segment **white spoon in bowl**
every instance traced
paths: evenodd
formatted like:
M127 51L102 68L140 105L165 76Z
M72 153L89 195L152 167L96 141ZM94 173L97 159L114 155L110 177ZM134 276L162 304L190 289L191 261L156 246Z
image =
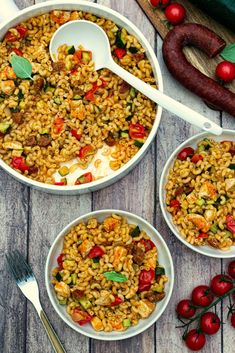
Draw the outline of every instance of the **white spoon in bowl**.
M51 40L49 49L52 60L56 62L58 47L64 44L73 45L76 49L80 44L86 49L92 51L92 56L95 66L95 70L106 68L113 72L139 91L156 103L171 112L177 115L184 120L208 132L218 135L222 134L222 128L202 115L164 94L158 90L153 88L127 71L117 64L114 61L111 54L110 44L107 36L103 29L94 23L89 21L81 20L75 20L67 23L58 28Z

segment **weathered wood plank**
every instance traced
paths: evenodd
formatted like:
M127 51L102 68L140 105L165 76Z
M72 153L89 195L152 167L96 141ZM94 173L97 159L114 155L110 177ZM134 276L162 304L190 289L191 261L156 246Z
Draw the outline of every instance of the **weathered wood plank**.
M152 223L154 219L154 177L154 167L155 163L154 156L154 146L152 145L151 149L142 161L132 172L119 182L99 192L94 193L93 200L93 205L94 209L111 208L124 209L135 213L143 217ZM124 341L110 342L106 342L92 341L92 352L97 353L107 351L118 353L119 352L126 353L143 352L154 353L154 326L144 333L136 337ZM114 1L98 0L97 3L108 6L122 14L134 22L137 27L144 33L154 47L155 41L155 35L152 27L146 18L142 16L135 1L128 1L128 7L125 0Z
M161 172L167 159L176 147L186 139L199 131L198 129L183 122L180 119L165 111L163 114L162 122L157 137L156 144L156 171L157 189L156 226L163 236L169 246L173 259L175 267L175 285L173 295L167 310L157 324L156 337L156 352L166 353L171 352L180 353L184 353L188 352L181 338L182 333L179 329L175 329L176 324L178 324L175 313L175 307L178 301L185 298L190 298L192 289L197 285L209 283L211 277L216 271L220 273L220 260L211 259L193 252L180 243L169 230L163 218L158 201L159 193L158 189ZM186 104L199 112L204 114L214 121L219 123L219 114L208 109L196 96L191 94L179 85L169 74L164 64L162 57L161 47L159 44L157 54L161 67L164 80L164 91L176 99ZM221 343L220 334L219 334L208 340L204 351L208 353L213 352L221 352Z

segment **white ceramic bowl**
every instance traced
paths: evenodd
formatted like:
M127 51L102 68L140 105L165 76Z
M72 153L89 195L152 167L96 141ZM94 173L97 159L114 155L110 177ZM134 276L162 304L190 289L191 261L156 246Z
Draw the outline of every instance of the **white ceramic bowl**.
M56 238L52 245L47 258L45 270L45 280L47 292L54 309L64 322L76 331L86 336L97 339L110 341L126 339L136 335L144 331L157 321L164 311L170 299L172 293L174 281L174 269L171 255L165 242L157 230L146 221L140 217L131 213L123 211L107 209L108 210L102 210L89 213L76 219L65 227ZM142 320L135 326L129 328L125 331L121 332L115 331L107 333L108 332L97 332L89 325L80 326L74 322L66 312L65 307L58 304L54 289L51 283L52 275L52 269L58 266L56 260L60 253L63 247L63 241L64 237L70 230L74 226L80 222L85 221L92 217L96 217L100 222L113 213L126 217L129 222L140 226L140 228L145 230L157 247L158 250L159 262L165 268L166 274L169 278L169 280L165 287L166 295L164 299L157 304L156 308L149 318Z
M126 17L111 9L102 5L80 0L73 1L67 0L55 0L37 4L20 11L16 11L16 7L14 4L13 0L4 0L2 4L0 17L5 16L6 21L0 25L0 39L4 36L8 29L15 26L20 22L41 14L46 13L55 9L62 10L77 10L86 11L111 20L115 22L118 26L127 28L128 32L136 37L146 51L146 54L152 66L154 75L158 83L158 87L160 91L163 91L163 82L159 64L154 52L147 40L138 28L130 21ZM103 178L90 183L77 186L58 186L42 183L28 178L22 175L8 165L0 159L0 166L8 173L19 181L34 188L48 193L59 194L79 194L94 191L105 187L119 180L132 170L143 157L147 151L156 134L160 121L162 112L162 108L158 106L156 117L153 127L144 145L131 160L118 170Z
M230 258L235 257L235 246L231 247L231 249L226 251L218 250L214 248L207 246L196 246L192 245L185 240L180 234L177 228L172 221L171 214L167 211L166 206L166 193L165 186L167 182L167 178L170 170L173 165L178 153L186 146L190 146L196 148L198 142L205 138L211 138L217 141L221 141L226 140L235 141L235 131L233 130L224 129L222 135L218 136L213 135L206 132L200 133L188 139L179 146L171 155L167 161L163 170L160 181L159 190L159 196L161 209L166 222L171 230L180 241L192 250L204 255L217 258Z

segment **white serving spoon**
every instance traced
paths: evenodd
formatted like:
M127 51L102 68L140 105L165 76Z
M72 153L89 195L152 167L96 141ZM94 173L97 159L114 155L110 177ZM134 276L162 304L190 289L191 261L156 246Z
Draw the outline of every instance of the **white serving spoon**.
M67 23L58 28L51 40L49 49L52 60L56 62L58 47L64 44L72 45L76 48L80 45L92 52L92 56L95 66L95 70L106 68L113 72L139 91L156 103L171 112L177 115L184 120L202 129L217 135L222 134L222 128L202 115L164 94L158 90L153 88L118 65L113 59L111 53L110 44L107 36L103 29L94 23L89 21L81 20L75 20Z

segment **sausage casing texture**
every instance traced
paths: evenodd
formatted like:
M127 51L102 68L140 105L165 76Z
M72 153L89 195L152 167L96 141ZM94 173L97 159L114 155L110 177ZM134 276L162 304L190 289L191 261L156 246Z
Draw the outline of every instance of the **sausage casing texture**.
M225 111L235 117L235 94L222 86L211 78L206 76L193 66L186 58L183 52L183 48L186 46L194 46L200 49L207 54L210 59L215 56L225 47L226 43L222 38L206 27L198 24L187 23L187 24L178 25L167 34L163 44L163 57L168 69L175 78L184 86L199 96L205 101L220 109Z

